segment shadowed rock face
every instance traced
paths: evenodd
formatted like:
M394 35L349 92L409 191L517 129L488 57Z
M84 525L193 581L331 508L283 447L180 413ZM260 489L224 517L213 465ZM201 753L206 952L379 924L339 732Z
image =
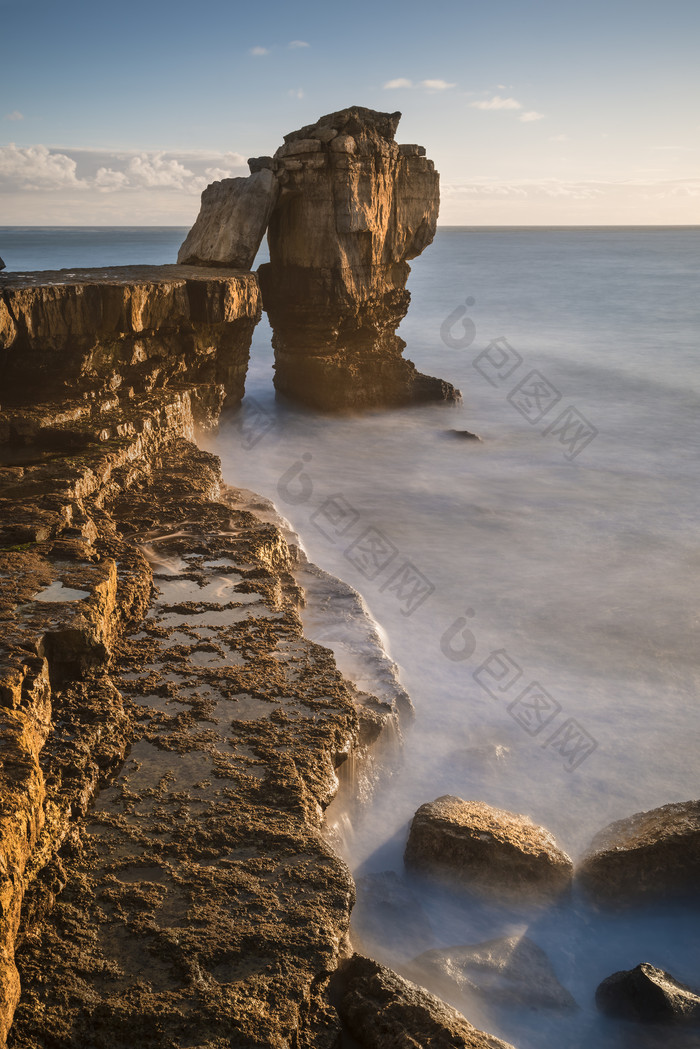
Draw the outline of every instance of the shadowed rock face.
M270 164L283 188L267 229L271 261L259 270L265 308L272 324L276 361L275 386L281 393L317 408L334 409L397 405L423 401L459 399L459 394L447 383L422 375L401 355L406 344L394 333L408 310L410 296L405 287L410 270L407 262L421 253L434 237L439 205L439 176L421 146L396 144L394 137L400 116L355 107L325 116L316 123L288 135L274 158L259 158L249 163L253 171Z
M637 1022L658 1023L686 1022L697 1023L700 1019L700 996L689 988L677 981L668 973L647 963L643 963L630 970L617 972L603 980L597 989L595 998L598 1008L607 1015Z

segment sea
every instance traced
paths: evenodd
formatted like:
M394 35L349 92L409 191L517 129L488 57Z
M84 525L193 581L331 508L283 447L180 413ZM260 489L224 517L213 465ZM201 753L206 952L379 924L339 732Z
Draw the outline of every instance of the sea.
M440 987L443 996L518 1049L700 1046L700 1035L606 1019L594 1007L594 989L609 974L648 961L687 984L700 987L700 907L697 900L599 910L577 892L552 906L498 904L436 886L405 871L402 856L411 818L418 806L448 793L526 815L550 830L575 861L605 825L649 808L700 797L700 227L440 227L432 245L411 264L409 312L399 328L407 356L423 372L448 380L462 391L463 403L331 416L292 406L274 397L271 332L264 317L254 333L245 401L202 443L221 457L226 481L268 497L298 535L308 558L357 590L415 707L415 721L405 729L401 762L388 762L370 805L329 813L339 847L361 887L356 915L363 950L405 972L421 951L526 936L545 951L557 980L574 996L578 1009L558 1011L511 987L510 995L473 998L454 986ZM10 270L173 262L185 228L74 228L0 227L0 254ZM318 614L310 609L307 629L329 643ZM377 906L389 883L394 904ZM416 937L395 937L397 920Z

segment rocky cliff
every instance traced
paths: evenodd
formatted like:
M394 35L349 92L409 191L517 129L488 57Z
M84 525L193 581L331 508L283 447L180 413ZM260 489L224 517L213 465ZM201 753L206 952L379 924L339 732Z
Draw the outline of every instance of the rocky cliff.
M161 1049L171 1045L330 1046L338 1037L340 1020L328 997L328 981L346 947L354 888L350 874L321 836L323 813L337 787L336 768L397 721L396 709L356 692L338 673L331 653L303 637L299 612L302 594L293 576L299 554L274 525L254 516L221 479L217 460L192 443L197 424L212 425L222 403L240 398L252 329L261 311L257 278L250 273L188 273L174 268L7 276L0 281L4 378L0 433L0 1042L16 1049L105 1049L130 1044Z

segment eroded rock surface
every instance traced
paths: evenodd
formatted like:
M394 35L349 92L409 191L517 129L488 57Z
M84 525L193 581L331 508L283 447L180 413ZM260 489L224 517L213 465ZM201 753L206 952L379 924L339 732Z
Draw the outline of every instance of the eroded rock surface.
M545 952L527 936L513 936L476 944L428 950L413 960L410 969L417 982L426 983L438 993L450 997L454 995L455 990L477 996L487 1002L503 1005L542 1009L571 1010L577 1007L572 995L561 985Z
M439 175L421 147L397 145L394 139L400 116L354 107L330 114L288 136L271 161L265 157L251 162L251 171L270 162L283 188L271 217L268 233L271 262L259 269L264 305L274 331L276 389L290 397L320 409L335 409L408 404L421 401L450 401L460 396L448 383L422 375L401 355L406 344L395 333L408 308L410 296L405 286L409 272L408 261L421 253L434 237L439 205Z
M363 744L363 714L329 651L304 639L298 611L302 595L293 575L297 556L278 528L252 515L222 483L218 461L192 443L196 425L212 425L222 404L238 392L260 303L255 275L168 267L166 271L15 275L0 282L5 325L3 409L0 414L0 1037L15 1049L94 1049L128 1045L165 1049L174 1045L333 1046L340 1022L327 993L328 980L344 951L354 889L350 873L322 837L323 813L337 786L336 768ZM373 732L382 714L397 719L392 703L370 703Z
M700 995L676 980L668 973L647 963L642 963L631 970L617 972L603 980L597 989L595 998L597 1007L608 1016L645 1023L700 1022Z
M476 1028L461 1014L427 991L374 961L355 955L344 967L341 974L344 990L340 1011L352 1034L364 1049L416 1049L426 1047L433 1049L514 1049L509 1044Z
M598 901L617 905L652 898L672 897L696 891L700 875L700 800L667 805L634 815L609 825L596 835L577 869L577 879L589 894Z
M257 280L254 274L174 265L155 267L144 266L9 274L0 278L0 370L2 377L1 406L32 404L27 395L33 387L38 403L59 400L64 410L78 410L65 399L80 396L84 414L97 402L97 410L109 412L116 402L123 404L185 384L193 396L215 418L224 399L232 406L242 399L252 332L261 315L261 299ZM52 412L61 426L58 406Z
M560 849L551 833L533 823L528 817L498 809L481 802L468 801L452 796L444 796L420 807L413 818L405 851L405 863L410 868L451 878L467 888L512 898L546 896L563 891L570 884L573 868L572 860Z
M245 178L225 179L211 184L202 192L201 207L198 217L178 253L178 263L185 265L224 266L248 270L253 264L279 193L279 182L270 169L262 169Z

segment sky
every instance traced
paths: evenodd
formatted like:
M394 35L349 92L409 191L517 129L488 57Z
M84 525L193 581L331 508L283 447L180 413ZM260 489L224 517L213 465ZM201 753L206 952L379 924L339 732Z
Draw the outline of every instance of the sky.
M209 0L197 3L180 0L61 0L0 0L0 225L190 225L198 213L200 192L215 179L247 175L246 158L275 152L284 134L350 104L403 114L396 139L423 144L441 174L441 223L451 225L698 224L700 215L700 0L556 0L458 0L320 2Z

